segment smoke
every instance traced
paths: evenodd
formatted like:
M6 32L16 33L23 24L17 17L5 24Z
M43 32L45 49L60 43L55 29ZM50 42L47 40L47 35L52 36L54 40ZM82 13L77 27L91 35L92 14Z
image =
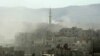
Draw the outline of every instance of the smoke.
M15 36L17 33L24 32L28 32L35 31L37 29L37 25L39 25L41 23L47 23L48 21L48 14L46 12L42 12L42 11L37 9L37 10L32 9L31 11L31 9L23 8L0 8L1 9L0 12L1 10L0 17L0 43L5 44L13 43L15 40Z
M4 38L5 39L0 39L0 42L5 43L12 43L14 40L14 38L13 38L16 33L22 31L23 29L23 24L22 26L21 22L13 21L5 19L4 21L3 19L0 25L0 35L2 35L2 37L0 37L0 38ZM1 42L1 40L2 40L2 41Z
M22 8L18 7L20 8L2 8L0 11L1 11L0 16L1 20L0 18L0 35L3 36L4 40L4 43L12 43L16 40L13 39L15 39L15 35L21 32L36 32L37 29L41 29L43 26L45 30L46 29L49 28L48 23L49 21L48 20L49 12L48 14L49 10L47 9L34 9ZM71 18L65 15L66 16L62 16L58 19L60 20L52 19L52 22L53 24L50 28L50 30L53 31L57 31L63 27L71 27L75 24L73 23L72 22ZM0 38L2 38L1 36Z
M74 26L84 28L86 29L90 27L91 25L91 29L93 27L97 29L98 28L100 28L99 25L100 25L99 22L99 17L100 19L99 15L100 13L98 11L99 9L98 8L96 9L95 7L89 8L91 7L79 7L75 6L77 7L72 6L74 7L62 8L53 9L52 14L52 23L53 23L52 27L49 28L48 21L49 23L48 19L49 15L49 9L33 9L21 7L12 8L8 8L0 7L0 43L13 43L15 40L15 35L21 32L35 32L39 29L42 29L40 30L45 29L43 30L47 29L51 29L49 30L56 32L54 31L59 31L59 29L61 29L63 27L72 27ZM98 19L93 19L96 18ZM88 11L85 11L86 10ZM95 23L92 23L93 22Z
M63 27L73 27L74 25L74 21L72 24L72 21L69 17L65 15L66 16L62 16L59 21L58 19L56 22L56 23L62 26Z

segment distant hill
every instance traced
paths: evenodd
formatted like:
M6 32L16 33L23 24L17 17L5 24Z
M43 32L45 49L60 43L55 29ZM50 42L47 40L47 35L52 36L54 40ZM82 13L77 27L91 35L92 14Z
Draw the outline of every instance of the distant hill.
M34 9L22 7L0 7L0 34L4 36L4 37L8 39L12 38L10 39L14 38L16 33L21 32L25 30L29 31L30 30L31 32L31 29L36 28L37 23L39 23L39 24L44 22L46 23L48 22L49 10L48 8ZM100 29L100 4L92 4L92 5L76 6L72 6L61 8L52 8L52 15L53 23L57 24L58 26L59 24L64 26L67 27L77 26L83 28L89 28Z
M87 27L100 28L99 26L100 24L99 20L100 22L100 10L99 12L100 8L100 4L93 4L95 5L91 5L79 6L72 6L58 9L55 9L55 13L56 17L55 18L59 19L63 17L67 17L71 20L72 24L74 23L75 24L81 27ZM64 18L66 19L68 18Z
M91 27L96 28L100 28L99 25L100 25L99 21L100 21L99 17L100 19L100 10L99 12L100 8L100 4L94 4L92 5L77 6L72 6L61 8L53 8L52 11L52 19L57 22L60 22L60 20L64 21L66 20L65 24L67 25L67 26L71 24L75 26L78 25L76 26L83 27L89 27L87 28ZM50 11L46 8L40 9L35 9L20 7L10 8L4 7L0 7L0 21L3 22L8 21L6 22L11 21L15 21L20 22L18 21L25 22L48 22L48 11Z

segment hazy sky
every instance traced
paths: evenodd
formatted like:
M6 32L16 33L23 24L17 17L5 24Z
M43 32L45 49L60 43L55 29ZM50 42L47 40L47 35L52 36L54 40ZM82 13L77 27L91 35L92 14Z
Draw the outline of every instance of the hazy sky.
M35 8L41 8L54 7L54 8L57 7L63 7L71 5L82 5L95 4L100 3L100 0L0 0L0 6L4 7L3 6L9 7L7 6L12 7L16 7L14 6L20 7L18 6L22 7Z

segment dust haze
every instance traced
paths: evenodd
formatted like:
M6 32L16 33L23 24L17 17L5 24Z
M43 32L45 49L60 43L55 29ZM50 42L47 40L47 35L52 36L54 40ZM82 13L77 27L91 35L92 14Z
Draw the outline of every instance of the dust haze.
M48 22L49 13L48 15L49 11L49 9L48 8L34 9L27 8L23 7L0 7L0 41L1 45L12 44L14 44L15 39L15 35L21 32L36 32L36 29L40 28L40 29L44 26L38 27L41 23L42 24L46 26L45 24L48 24L49 20ZM74 6L62 8L52 8L52 23L57 26L59 25L60 27L55 27L56 30L58 28L58 30L62 28L63 27L67 27L69 28L75 26L80 27L86 29L90 28L88 27L93 27L95 29L99 29L98 24L99 26L99 22L97 21L98 22L94 22L95 19L92 19L94 18L98 19L100 14L100 13L95 10L99 9L100 9L100 8L95 7L100 5L100 4L96 5L93 5L89 6L91 5L81 6ZM91 11L87 11L90 12L93 11L91 15L91 12L89 15L89 13L86 15L86 13L80 11L84 11L82 10L87 9ZM85 20L88 18L89 18L93 20L92 22L89 22L90 20ZM78 11L75 10L78 9ZM52 31L54 29L53 27ZM93 8L92 10L90 9ZM90 17L85 17L88 16ZM97 14L97 18L96 16ZM84 17L85 19L83 19ZM88 21L89 23L87 23ZM90 8L87 8L88 7Z

